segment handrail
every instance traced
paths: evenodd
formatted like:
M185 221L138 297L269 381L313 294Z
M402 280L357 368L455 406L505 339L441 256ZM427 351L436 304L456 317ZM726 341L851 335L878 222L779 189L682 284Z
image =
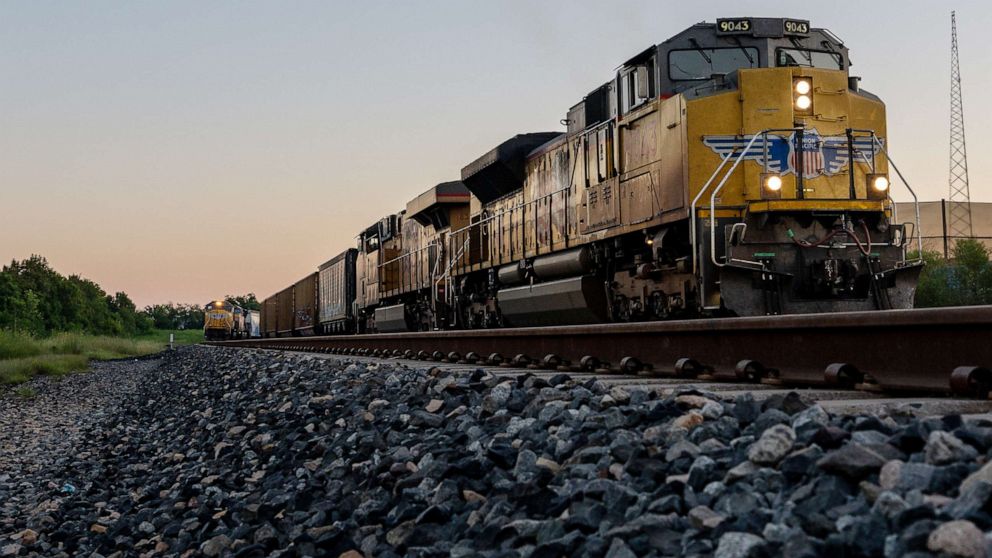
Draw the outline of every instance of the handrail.
M914 198L916 221L915 225L918 243L917 248L917 252L918 258L914 261L920 264L923 260L922 256L923 252L922 237L922 232L919 201L917 196L896 165L887 151L877 137L873 136L874 142L886 157L887 161L891 164L896 173Z
M693 271L695 274L698 270L697 237L696 230L696 206L698 202L720 171L733 156L733 152L726 157L722 159L721 163L714 172L709 179L703 186L693 200L690 207L691 219L690 230L691 244L693 248Z
M715 206L715 200L717 195L722 189L731 175L733 174L737 167L744 159L743 155L748 152L753 145L757 140L771 130L765 130L759 134L755 134L742 151L737 155L737 159L730 169L727 173L714 189L710 199L710 244L711 259L712 263L718 267L725 267L726 263L717 262L716 251L716 229ZM760 265L764 267L760 262L752 262L749 261L741 263L751 263Z
M385 266L406 258L408 258L418 254L423 251L440 246L436 243L432 243L428 245L417 249L412 251L406 252L392 259L377 265L377 268L381 268Z
M514 206L492 214L488 217L477 222L465 226L450 233L452 235L458 234L471 228L479 226L500 216L539 202L545 199L560 193L567 192L572 188L570 186L554 191L534 199Z

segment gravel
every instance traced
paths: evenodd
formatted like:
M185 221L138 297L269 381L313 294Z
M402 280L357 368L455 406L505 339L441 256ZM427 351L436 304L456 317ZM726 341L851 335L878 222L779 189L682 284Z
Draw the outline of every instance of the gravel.
M792 394L757 402L748 394L730 400L689 388L669 396L560 375L506 378L483 370L463 373L289 353L190 347L169 353L159 361L102 364L92 373L38 384L38 399L0 398L0 556L54 555L115 556L336 556L345 558L411 556L719 556L983 556L990 552L992 519L992 422L949 416L834 416Z

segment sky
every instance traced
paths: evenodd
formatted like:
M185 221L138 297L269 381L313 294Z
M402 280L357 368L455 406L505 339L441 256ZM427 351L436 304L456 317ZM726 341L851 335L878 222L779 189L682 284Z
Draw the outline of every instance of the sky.
M737 16L792 17L832 30L851 48L852 74L887 103L891 156L923 199L947 197L950 42L949 10L957 9L972 200L992 202L992 111L983 106L992 87L992 47L984 37L992 24L992 5L981 1L791 2L548 1L296 2L40 2L0 0L0 263L41 253L60 273L83 275L111 292L126 291L139 306L162 302L202 303L225 294L255 293L261 298L293 282L354 243L355 234L438 182L458 179L460 168L514 133L558 130L568 108L603 81L627 58L697 22Z

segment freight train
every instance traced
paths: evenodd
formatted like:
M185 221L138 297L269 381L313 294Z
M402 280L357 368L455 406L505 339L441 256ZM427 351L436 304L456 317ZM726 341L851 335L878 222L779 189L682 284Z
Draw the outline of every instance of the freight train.
M623 62L611 77L567 110L563 132L520 133L461 168L460 180L438 184L358 233L356 245L264 301L261 320L263 336L485 328L655 320L704 316L742 316L910 308L922 262L906 258L907 235L921 235L917 225L900 221L890 197L890 170L898 172L888 155L885 105L850 73L849 50L837 36L804 20L745 17L697 24Z

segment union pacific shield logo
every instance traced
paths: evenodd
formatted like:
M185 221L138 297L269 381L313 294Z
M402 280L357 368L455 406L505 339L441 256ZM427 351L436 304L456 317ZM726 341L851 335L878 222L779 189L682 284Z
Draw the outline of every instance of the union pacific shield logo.
M754 136L750 135L737 136L723 135L703 136L703 143L723 158L740 156L744 159L753 161L764 166L766 159L768 171L783 174L796 174L801 157L804 178L809 179L823 175L830 176L841 173L849 164L848 138L844 135L832 136L822 136L814 129L804 131L801 146L794 132L786 136L768 134L766 143L760 136L743 156L741 153ZM859 164L872 161L879 150L870 137L854 137L854 156ZM884 139L879 138L880 143L884 143Z

